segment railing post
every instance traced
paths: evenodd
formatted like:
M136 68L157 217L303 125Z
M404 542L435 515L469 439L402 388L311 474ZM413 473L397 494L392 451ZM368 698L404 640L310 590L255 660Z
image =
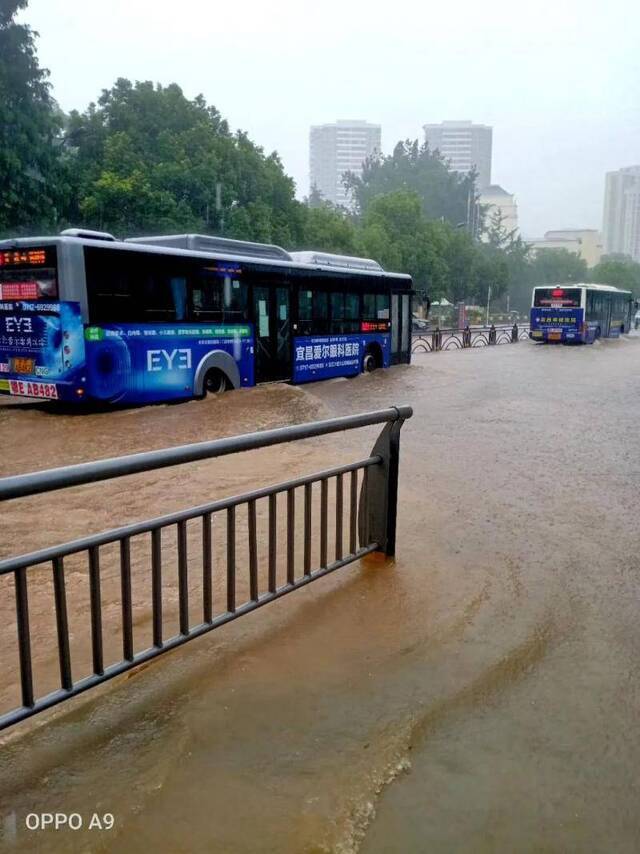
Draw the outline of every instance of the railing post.
M514 323L512 330L512 343L517 343L519 339L518 338L519 333L517 323Z
M404 420L399 414L398 419L385 425L372 450L371 456L380 456L381 464L370 467L361 495L359 521L359 537L361 548L375 541L378 545L378 551L389 557L395 556L400 440L400 433Z
M489 331L489 344L491 345L495 345L496 343L496 331L495 326L496 325L492 324Z
M440 328L436 327L435 331L432 334L432 351L437 351L441 349L442 334Z
M468 323L463 330L463 348L471 348L471 331Z

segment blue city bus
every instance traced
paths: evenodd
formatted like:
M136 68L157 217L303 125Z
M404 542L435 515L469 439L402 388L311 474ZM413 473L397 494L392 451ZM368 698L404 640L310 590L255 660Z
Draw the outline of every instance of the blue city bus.
M531 339L544 343L592 343L600 337L616 337L629 332L636 305L632 293L612 286L593 284L565 284L567 285L537 286L533 290L530 331Z
M317 253L288 253L279 247L198 235L138 238L120 241L99 232L68 230L57 237L0 240L0 392L39 399L129 405L190 398L270 381L302 382L355 374L410 361L412 283L410 276L385 272L375 261Z

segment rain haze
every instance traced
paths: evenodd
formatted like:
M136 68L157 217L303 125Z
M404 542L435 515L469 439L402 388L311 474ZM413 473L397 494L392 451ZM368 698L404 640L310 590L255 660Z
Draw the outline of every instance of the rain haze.
M331 0L307 8L295 2L213 4L191 0L164 6L150 0L118 0L79 7L64 0L31 0L24 17L40 34L38 47L41 64L50 69L54 95L64 110L83 109L118 77L180 84L189 98L201 92L235 128L242 128L267 151L277 150L301 197L308 193L308 126L346 118L365 119L382 125L382 151L389 153L398 139L422 137L422 124L463 118L494 126L492 180L517 196L521 233L528 238L551 228L601 228L604 173L640 161L640 57L637 47L640 7L634 2L540 2L526 9L505 1L486 4L462 2L452 7L410 2L401 7Z

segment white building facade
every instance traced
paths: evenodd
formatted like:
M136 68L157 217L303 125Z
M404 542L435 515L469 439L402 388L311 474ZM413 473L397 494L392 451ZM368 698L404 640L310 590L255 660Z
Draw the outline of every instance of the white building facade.
M606 174L603 225L604 250L606 254L620 253L629 256L635 261L640 262L640 165L620 169Z
M485 221L486 227L490 227L493 218L498 214L501 219L502 227L506 233L517 237L518 227L518 213L516 200L514 194L510 194L499 185L494 185L487 186L479 195L479 204L486 208Z
M362 173L364 163L367 158L381 151L381 126L358 120L339 120L334 123L312 126L310 130L310 191L317 190L325 201L353 210L353 199L350 192L344 186L344 174L350 172L359 177Z
M492 143L492 127L465 120L463 121L446 121L436 124L427 124L423 126L426 141L432 151L438 150L449 163L450 170L466 174L470 173L473 169L478 173L477 188L481 191L491 185Z
M544 237L525 241L532 246L533 252L542 249L548 249L555 250L564 249L577 255L585 261L590 268L599 263L602 255L602 234L596 229L565 229L563 230L551 230L546 232Z

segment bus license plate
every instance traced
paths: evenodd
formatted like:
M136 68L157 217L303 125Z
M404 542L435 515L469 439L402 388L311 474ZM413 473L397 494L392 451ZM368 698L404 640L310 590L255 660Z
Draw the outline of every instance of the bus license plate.
M31 358L17 357L12 359L11 373L24 374L33 374L35 371L35 360Z
M562 332L549 332L548 335L549 340L561 340L562 336Z
M58 399L57 386L53 383L31 382L20 380L9 380L9 390L11 395L24 396L45 399Z

